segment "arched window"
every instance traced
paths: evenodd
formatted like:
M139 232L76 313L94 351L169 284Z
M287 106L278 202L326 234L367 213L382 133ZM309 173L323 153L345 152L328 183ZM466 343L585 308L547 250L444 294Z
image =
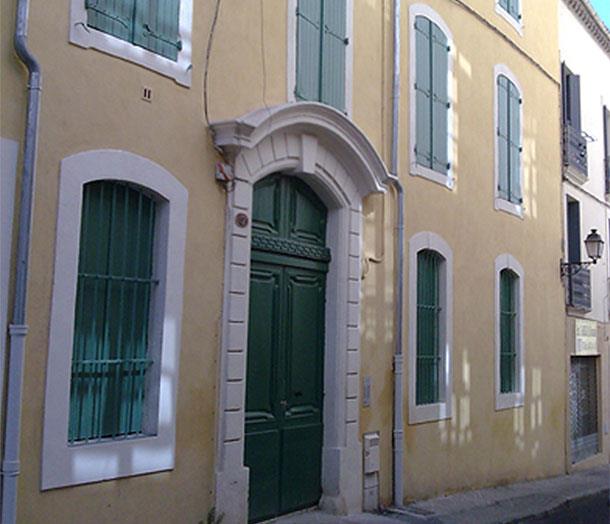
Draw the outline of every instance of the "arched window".
M502 409L523 406L524 382L523 286L523 269L513 256L505 254L498 257L495 264L496 277L496 356L495 360L496 390L496 409Z
M174 467L175 445L175 408L179 361L187 203L188 193L184 186L166 170L146 159L124 151L102 150L79 153L64 159L61 167L45 401L41 489L46 489L170 469Z
M413 236L409 243L410 248L409 299L410 303L409 342L409 419L411 423L443 419L451 417L451 357L452 331L452 252L448 245L436 234L429 232L422 232Z

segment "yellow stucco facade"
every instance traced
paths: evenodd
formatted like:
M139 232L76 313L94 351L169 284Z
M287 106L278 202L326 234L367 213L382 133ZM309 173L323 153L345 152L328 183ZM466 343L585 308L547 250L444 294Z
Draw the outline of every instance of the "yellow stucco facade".
M228 0L221 2L208 68L208 92L203 87L207 45L215 7L213 0L192 3L192 82L189 88L145 67L91 48L83 48L69 43L70 4L30 0L28 44L42 66L43 80L28 291L26 350L21 429L21 471L18 482L18 522L82 522L85 513L89 522L201 522L218 502L219 437L225 424L217 393L224 385L221 368L223 302L227 287L225 267L227 191L214 179L215 163L221 160L203 114L206 95L210 122L236 119L254 110L286 104L289 100L289 2ZM440 494L559 474L566 471L566 381L564 292L558 271L562 241L560 117L560 86L556 1L523 2L521 35L497 10L494 0L429 0L425 2L450 28L453 63L451 141L454 184L451 189L411 173L410 10L416 2L402 1L400 62L402 92L399 111L398 174L405 188L404 377L404 502ZM188 191L181 347L177 382L175 464L172 470L41 491L41 464L49 340L61 160L80 152L99 149L124 150L151 160L172 174ZM396 330L394 312L396 193L391 189L362 199L362 229L357 412L357 434L380 432L379 503L386 506L392 503L393 351ZM409 424L409 339L412 323L408 283L410 238L423 231L434 232L450 246L453 256L452 385L450 418ZM390 163L392 83L392 1L353 0L351 44L353 56L348 119L355 124L387 167ZM495 259L509 253L523 266L524 384L523 406L495 409ZM523 212L521 217L494 208L494 68L503 63L519 81L522 99L523 158ZM2 1L2 100L1 137L23 143L27 74L11 49L15 1ZM370 406L361 403L364 378L370 383ZM152 89L152 102L140 99L143 87Z

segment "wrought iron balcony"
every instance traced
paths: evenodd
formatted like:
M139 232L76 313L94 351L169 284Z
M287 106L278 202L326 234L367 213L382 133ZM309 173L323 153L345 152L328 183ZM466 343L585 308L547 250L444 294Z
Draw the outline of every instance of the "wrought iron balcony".
M575 271L571 272L567 275L566 298L566 303L568 307L582 311L591 311L591 278L589 269L580 267Z
M581 131L575 128L569 124L565 124L563 128L563 160L565 171L569 174L573 175L580 181L586 180L587 176L587 142Z

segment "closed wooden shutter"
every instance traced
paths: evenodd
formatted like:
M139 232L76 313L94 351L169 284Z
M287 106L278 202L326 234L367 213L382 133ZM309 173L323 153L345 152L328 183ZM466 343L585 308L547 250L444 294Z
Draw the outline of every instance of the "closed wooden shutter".
M425 17L419 16L415 20L415 36L416 70L415 88L416 94L416 129L415 150L417 163L440 173L446 174L449 168L447 147L448 143L448 113L449 105L447 81L448 77L448 45L446 36L438 26Z
M179 16L180 0L136 0L136 7L134 29L134 43L155 53L175 61L182 45L179 35Z
M85 7L87 11L87 25L93 28L107 33L124 40L130 41L132 36L135 4L135 0L85 0Z
M140 190L124 184L108 181L88 183L84 188L82 215L71 378L69 433L69 442L98 440L138 434L143 431L143 412L147 371L152 363L148 350L149 316L151 297L155 283L152 273L152 266L155 214L155 202Z
M509 95L508 80L504 75L499 75L497 79L498 126L497 131L498 169L498 193L501 199L509 200Z
M509 14L517 21L521 19L519 5L519 0L508 0L508 10Z
M347 40L346 35L346 0L325 0L323 4L322 64L321 89L320 101L336 108L345 112L345 60Z
M500 272L500 389L501 393L508 393L517 391L517 329L517 312L516 295L517 275L508 269L505 269Z
M416 76L415 82L416 104L416 126L415 149L417 163L428 168L432 168L432 85L430 28L431 22L425 17L417 16L415 20Z
M322 102L331 105L341 111L345 111L345 55L348 42L346 36L346 0L299 0L297 6L297 55L295 97L299 100L309 100Z
M508 93L509 99L509 198L512 203L520 204L522 202L521 185L521 133L520 110L521 101L519 93L515 85L509 81L509 89Z
M440 291L440 274L442 258L438 253L430 250L423 250L418 253L417 261L417 329L416 378L416 404L419 405L440 402L442 365L442 359L440 351L440 330L441 314Z
M610 195L610 111L608 107L604 106L603 111L604 133L604 140L605 162L605 189L606 195Z
M320 96L319 88L320 84L321 51L322 7L322 0L299 0L297 8L297 45L296 88L295 95L298 100L319 100Z

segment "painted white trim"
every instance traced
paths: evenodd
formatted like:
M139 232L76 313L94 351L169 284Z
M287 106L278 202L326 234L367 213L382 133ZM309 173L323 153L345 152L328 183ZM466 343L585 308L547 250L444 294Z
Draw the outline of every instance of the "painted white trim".
M15 209L17 166L19 151L19 142L10 139L0 138L0 272L0 399L4 390L5 360L7 336L9 293L9 285L12 249L13 223ZM0 402L0 420L3 420L3 402Z
M425 231L413 235L409 241L409 390L409 424L414 424L452 418L452 361L453 327L453 256L451 248L440 236L433 232ZM441 322L440 345L445 349L442 353L444 368L444 380L441 386L441 394L442 402L425 405L416 405L416 398L417 317L417 256L419 252L426 249L432 250L440 254L443 258L440 277L441 309L443 317Z
M494 360L495 372L495 409L500 410L524 406L525 378L524 312L524 270L520 263L511 254L502 254L495 259L494 288L495 320L495 356ZM517 317L517 351L518 391L511 393L500 393L500 350L501 346L500 335L500 272L505 269L509 269L518 276L517 301L518 306Z
M439 14L426 4L412 4L409 9L409 91L410 95L409 102L410 125L409 142L409 170L411 175L425 178L452 190L455 186L455 175L453 158L454 142L454 121L455 91L454 64L456 53L455 45L451 31ZM416 133L416 98L415 83L416 75L415 34L414 25L416 16L424 16L439 26L446 36L450 49L448 60L447 90L450 106L448 110L447 127L447 157L450 167L446 175L418 164L414 150Z
M45 401L41 489L47 489L171 469L174 465L176 400L181 327L183 279L188 195L186 188L166 170L147 159L128 152L115 150L97 150L79 153L64 159L61 164L55 257ZM159 378L151 387L152 400L145 409L145 417L149 419L148 436L89 444L68 445L68 431L71 370L83 186L87 183L102 179L120 180L137 184L153 192L158 203L156 220L154 270L160 282L152 296L150 351L157 354L158 365L150 370Z
M500 197L498 188L499 182L499 162L498 139L497 133L499 120L498 103L498 77L501 75L506 77L514 84L518 91L521 102L519 110L520 123L519 138L521 146L523 145L523 127L524 109L525 101L523 97L523 91L517 78L507 66L503 64L496 64L494 67L494 109L494 173L494 209L506 212L522 219L524 218L524 203L516 204ZM522 195L522 201L524 201L525 186L524 188L523 149L520 154L519 171L520 184Z
M342 514L362 511L362 452L359 437L360 339L360 295L362 212L362 199L369 193L382 190L387 177L386 169L371 143L345 115L331 107L311 102L298 102L253 112L235 120L213 124L216 142L234 161L235 187L228 195L226 222L225 285L223 307L220 369L216 469L216 509L229 522L243 522L247 520L249 472L244 463L244 424L249 310L250 226L243 228L236 224L235 215L242 212L251 217L253 185L267 175L279 172L301 178L315 191L328 208L327 240L332 256L327 277L324 388L324 431L322 455L322 498L319 505L326 511Z
M297 23L296 18L297 0L287 0L287 101L291 103L296 102L295 92L296 88L296 65L297 43ZM353 18L354 0L346 0L346 35L348 39L348 44L346 48L345 65L346 69L345 74L345 112L347 116L351 118L352 114L353 82Z
M520 19L516 20L510 13L501 6L499 0L495 0L495 11L511 25L517 32L521 36L523 36L522 5L520 0L519 4L519 13Z
M130 61L174 79L179 84L190 87L192 74L192 15L193 9L192 0L180 0L179 23L179 33L183 48L178 53L177 62L111 35L87 26L87 14L84 0L71 0L70 7L70 17L69 40L73 44L86 48L93 48L111 55Z

